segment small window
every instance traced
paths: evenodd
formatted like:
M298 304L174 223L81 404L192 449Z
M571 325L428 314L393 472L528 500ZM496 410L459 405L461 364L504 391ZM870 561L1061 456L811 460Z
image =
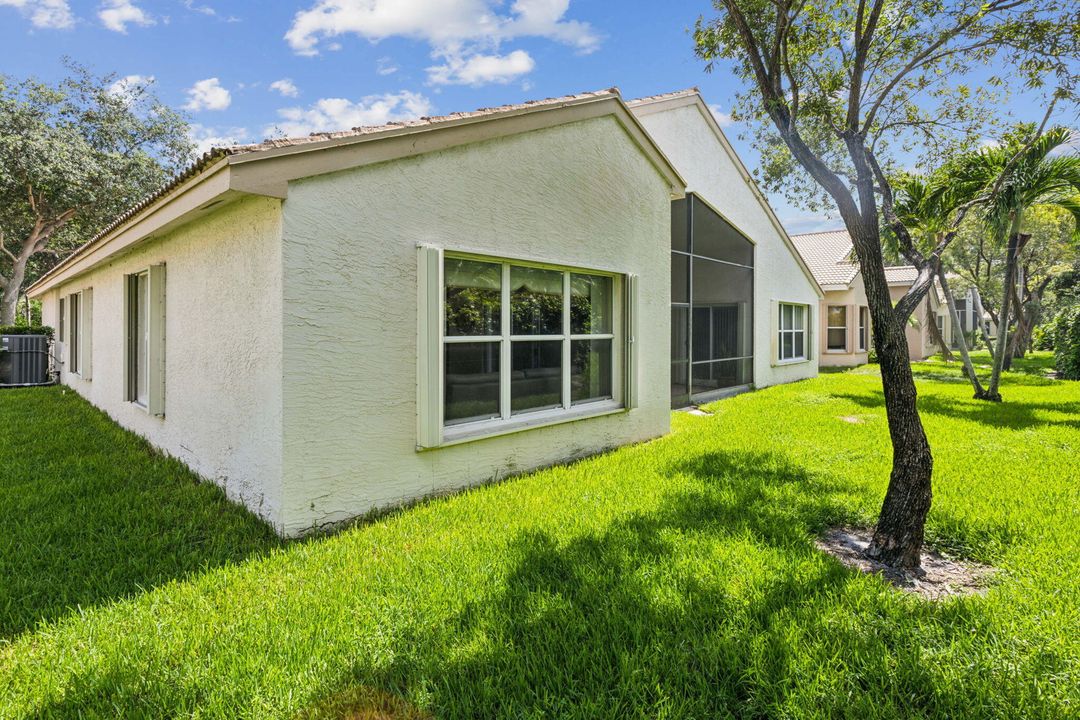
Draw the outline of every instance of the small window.
M58 316L58 320L59 342L66 342L66 337L65 333L66 329L66 299L62 297L59 299Z
M125 395L127 400L143 408L153 415L164 415L164 295L165 265L156 265L137 273L126 276L125 303L126 346L125 351Z
M781 303L779 307L779 319L778 357L779 361L801 360L806 358L807 354L806 348L807 324L806 318L808 306L795 304Z
M866 306L859 307L859 351L864 352L868 349L869 335L869 312Z
M80 293L76 293L69 296L68 305L68 318L69 328L68 351L68 371L72 373L79 373L80 349Z
M831 351L847 351L847 321L846 306L839 306L829 305L827 312L827 349Z

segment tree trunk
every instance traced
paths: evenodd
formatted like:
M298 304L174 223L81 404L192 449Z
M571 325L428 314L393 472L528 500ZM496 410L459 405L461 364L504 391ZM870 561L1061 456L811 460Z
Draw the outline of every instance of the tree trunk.
M847 223L864 276L875 345L878 356L893 456L890 479L876 528L867 554L880 562L905 570L919 572L925 523L932 501L931 482L933 459L917 407L917 393L911 367L905 328L906 318L901 318L894 310L884 271L877 216L875 211L869 220Z
M975 399L986 399L986 393L977 376L970 358L965 335L961 330L959 337L959 349L966 373L973 387ZM944 294L950 317L950 322L954 328L960 327L960 319L956 308L955 301L947 280L945 271L939 268L938 278Z
M17 307L22 285L25 275L25 260L21 261L21 256L15 261L11 275L7 280L6 284L0 294L0 325L14 325Z
M992 372L986 395L988 400L998 402L1002 400L999 389L1001 374L1004 368L1007 352L1008 329L1010 323L1012 292L1016 271L1019 253L1020 239L1019 231L1020 223L1020 213L1016 212L1011 224L1008 240L1004 284L999 320L998 335L992 365Z
M941 348L942 359L946 362L952 362L953 356L943 336L938 328L936 320L930 309L929 303L927 303L926 315L931 342Z

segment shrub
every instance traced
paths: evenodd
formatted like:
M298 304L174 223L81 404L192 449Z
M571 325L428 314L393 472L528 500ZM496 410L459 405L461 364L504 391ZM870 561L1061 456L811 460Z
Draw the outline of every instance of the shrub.
M1032 332L1032 349L1040 351L1050 351L1054 350L1054 321L1036 326Z
M8 325L6 326L0 325L0 335L45 335L51 339L54 335L54 329L49 326L30 326Z
M1057 370L1065 379L1080 380L1080 304L1061 311L1058 315L1054 325L1055 362Z

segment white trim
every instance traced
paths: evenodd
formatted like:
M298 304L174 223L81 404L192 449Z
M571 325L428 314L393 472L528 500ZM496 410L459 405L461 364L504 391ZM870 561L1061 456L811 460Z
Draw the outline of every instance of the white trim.
M557 408L516 415L510 420L495 419L447 426L443 429L442 447L544 427L630 411L617 401L609 399L578 404L569 409Z

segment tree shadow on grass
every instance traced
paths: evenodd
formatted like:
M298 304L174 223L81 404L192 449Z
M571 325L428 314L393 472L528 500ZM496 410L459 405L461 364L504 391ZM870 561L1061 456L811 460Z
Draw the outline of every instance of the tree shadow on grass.
M601 531L562 542L543 530L519 534L511 545L512 567L497 591L437 628L427 627L405 634L390 667L377 672L362 661L333 687L374 684L430 706L437 717L758 717L811 715L827 717L911 716L942 708L962 709L967 699L937 694L912 623L905 621L912 605L823 555L812 545L817 529L850 519L842 496L847 490L776 455L718 452L691 459L672 469L698 479L697 488L671 497L655 512L631 516ZM963 634L971 619L953 609L945 634ZM920 614L940 611L920 605Z
M203 482L182 464L158 453L141 438L116 426L108 417L72 392L57 388L0 391L0 496L0 641L75 611L124 597L208 568L238 561L281 544L267 524L231 502L217 486Z
M1018 430L1042 425L1067 427L1080 429L1080 402L1039 402L1010 400L1006 397L1005 402L997 403L971 399L955 399L922 393L917 400L920 412L979 423L996 428ZM868 393L833 393L832 398L846 400L867 409L884 410L884 398L881 390Z

